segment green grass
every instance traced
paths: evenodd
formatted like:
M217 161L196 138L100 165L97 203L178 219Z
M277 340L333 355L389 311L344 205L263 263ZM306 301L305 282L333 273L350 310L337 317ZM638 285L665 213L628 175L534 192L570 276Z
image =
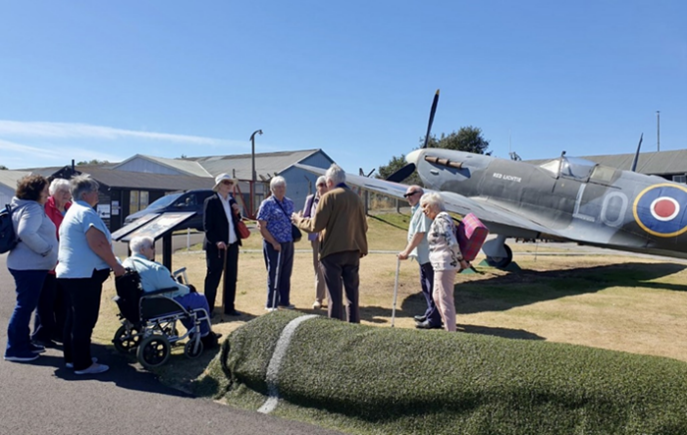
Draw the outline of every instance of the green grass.
M311 419L319 424L352 433L478 434L687 434L687 364L673 360L563 344L526 340L512 340L489 336L373 327L318 318L301 323L294 335L279 375L280 404L274 414L299 419ZM250 409L257 409L266 397L265 373L281 330L291 320L301 314L294 312L280 312L253 320L230 335L218 357L209 366L207 375L196 384L196 394L221 398Z

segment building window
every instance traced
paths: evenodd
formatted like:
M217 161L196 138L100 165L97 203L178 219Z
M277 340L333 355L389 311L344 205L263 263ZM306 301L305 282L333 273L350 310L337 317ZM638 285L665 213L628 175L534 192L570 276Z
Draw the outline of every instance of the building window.
M680 183L687 184L687 174L683 175L673 175L672 180L675 182Z
M130 199L129 212L130 214L145 209L149 204L149 191L144 191L130 190Z

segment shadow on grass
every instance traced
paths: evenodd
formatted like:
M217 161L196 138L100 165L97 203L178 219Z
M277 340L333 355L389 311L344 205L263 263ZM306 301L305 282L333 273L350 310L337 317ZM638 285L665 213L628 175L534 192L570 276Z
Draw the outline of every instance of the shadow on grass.
M653 280L683 271L687 266L673 263L625 263L618 264L539 272L540 271L525 270L501 276L494 276L454 285L454 295L457 314L471 314L489 311L505 311L513 308L570 296L593 293L612 287L646 288L650 289L676 291L687 291L687 285L653 282ZM423 315L426 308L425 297L419 292L419 285L417 292L399 301L396 311L396 318L411 318L415 315ZM389 323L392 312L391 308L375 306L360 306L361 318L372 323L379 324Z
M673 263L625 263L617 264L540 272L529 270L522 270L516 273L463 283L454 287L457 314L469 314L487 311L504 311L512 308L570 296L593 293L612 287L643 288L676 291L687 291L687 285L653 282L650 281L683 271L687 266Z

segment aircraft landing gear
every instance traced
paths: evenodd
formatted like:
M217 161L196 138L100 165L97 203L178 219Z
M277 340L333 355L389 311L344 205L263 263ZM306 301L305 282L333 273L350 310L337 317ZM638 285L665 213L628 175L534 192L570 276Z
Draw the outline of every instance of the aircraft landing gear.
M487 256L486 259L487 262L490 266L502 269L506 268L512 261L513 255L511 248L507 245L504 244L503 247L505 251L506 256Z

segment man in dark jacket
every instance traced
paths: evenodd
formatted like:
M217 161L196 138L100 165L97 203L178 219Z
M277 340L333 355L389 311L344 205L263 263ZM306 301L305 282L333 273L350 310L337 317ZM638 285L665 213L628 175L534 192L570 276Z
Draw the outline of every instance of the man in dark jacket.
M204 203L203 225L205 233L203 248L206 252L206 259L207 271L205 279L204 292L211 310L214 308L217 290L223 271L225 271L223 294L223 300L224 314L235 316L241 315L234 306L236 290L239 247L241 243L237 227L237 223L241 218L239 207L231 194L236 183L235 179L225 173L217 176L213 190L218 193L207 198Z

